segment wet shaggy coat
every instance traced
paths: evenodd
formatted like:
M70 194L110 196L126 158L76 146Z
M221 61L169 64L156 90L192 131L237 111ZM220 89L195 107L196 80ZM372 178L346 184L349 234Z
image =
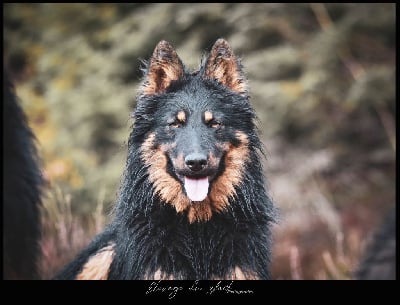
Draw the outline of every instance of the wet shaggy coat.
M251 106L241 65L225 40L220 39L214 45L209 55L203 61L198 71L190 72L183 65L170 44L164 41L159 43L146 67L144 80L140 88L134 118L134 125L129 138L127 161L112 222L80 255L57 275L55 279L81 279L97 277L103 279L270 279L269 265L271 254L271 224L274 219L274 210L272 202L266 191L262 167L262 146L254 123L256 116ZM209 195L203 202L191 202L186 196L176 168L178 157L196 142L198 147L208 151L211 157L220 155L211 179ZM169 113L178 113L178 122L165 124ZM161 162L154 165L152 152L157 152ZM109 268L101 268L96 262L110 261ZM197 113L204 115L202 120L194 120ZM211 114L215 114L219 120L210 122ZM165 179L163 185L158 179Z
M6 72L3 69L3 197L3 279L15 279L30 280L39 278L37 265L40 255L39 247L40 233L40 209L42 192L44 181L40 169L40 162L37 151L35 137L29 126L24 112L20 105L13 85Z

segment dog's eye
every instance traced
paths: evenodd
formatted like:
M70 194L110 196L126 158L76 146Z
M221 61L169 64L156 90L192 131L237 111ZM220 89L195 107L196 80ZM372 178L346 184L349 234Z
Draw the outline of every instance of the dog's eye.
M220 121L216 120L211 120L213 121L210 121L208 125L209 125L209 127L213 128L217 128L221 127L222 123Z
M174 128L180 128L182 125L182 123L178 121L172 121L174 122L170 122L169 125L168 123L169 127Z

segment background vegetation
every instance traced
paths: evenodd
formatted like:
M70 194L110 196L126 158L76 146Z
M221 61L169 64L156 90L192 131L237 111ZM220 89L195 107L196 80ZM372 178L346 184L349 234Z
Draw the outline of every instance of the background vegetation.
M269 188L281 215L279 223L274 227L273 274L274 279L349 279L370 234L395 202L395 77L396 73L395 4L388 3L366 4L274 4L260 3L244 4L214 3L192 4L26 4L4 4L4 44L5 62L10 66L22 105L37 136L45 175L49 185L43 208L42 276L48 278L77 253L105 224L116 196L126 157L126 143L132 122L129 116L135 105L135 96L141 76L141 59L147 59L159 40L164 39L172 43L187 66L194 69L198 66L200 56L220 37L226 38L243 61L249 81L252 100L258 114L260 131L268 153L265 168Z

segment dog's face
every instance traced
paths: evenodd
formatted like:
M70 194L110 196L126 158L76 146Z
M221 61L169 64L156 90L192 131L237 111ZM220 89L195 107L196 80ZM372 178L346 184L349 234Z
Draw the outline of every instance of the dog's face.
M170 162L167 171L175 178L182 183L184 191L190 200L194 202L201 202L206 198L209 192L209 186L223 169L221 159L225 151L223 144L226 137L225 125L222 124L223 117L221 113L211 109L211 106L204 105L200 106L193 103L195 97L180 91L166 103L166 107L161 109L169 109L164 113L158 113L157 118L158 122L156 132L159 143L166 143L166 154Z
M228 207L230 197L235 196L235 187L240 184L245 164L249 154L249 137L254 135L254 113L248 102L247 92L238 60L234 56L226 41L220 39L214 45L209 56L198 72L187 73L177 54L169 44L163 41L158 44L150 61L135 114L137 125L145 125L146 134L141 149L142 160L148 167L148 174L156 192L163 201L173 205L178 212L188 211L189 221L205 221L211 218L213 211L221 211Z

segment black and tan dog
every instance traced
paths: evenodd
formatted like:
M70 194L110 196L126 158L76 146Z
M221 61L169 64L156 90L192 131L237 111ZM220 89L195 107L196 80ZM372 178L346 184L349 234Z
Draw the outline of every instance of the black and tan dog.
M224 38L215 42L210 52L202 61L199 70L193 72L187 71L173 47L166 41L159 42L146 66L145 76L138 95L133 129L129 138L127 162L112 222L80 255L57 275L55 279L270 279L269 267L271 251L271 224L274 218L274 208L265 188L261 159L262 145L258 137L255 122L255 113L249 102L248 90L240 62Z

